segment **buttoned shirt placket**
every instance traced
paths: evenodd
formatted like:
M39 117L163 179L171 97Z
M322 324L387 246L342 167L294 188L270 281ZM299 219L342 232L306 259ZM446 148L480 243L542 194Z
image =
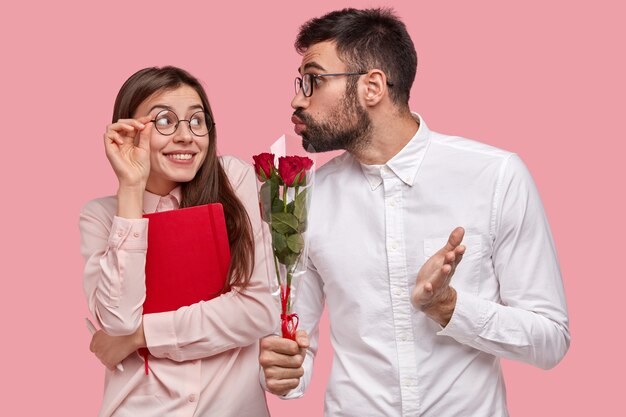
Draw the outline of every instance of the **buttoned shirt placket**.
M386 247L387 256L390 293L394 324L394 331L398 357L398 374L401 399L402 417L409 417L418 416L420 401L417 384L417 366L414 348L415 344L411 318L412 312L408 290L406 259L406 244L404 235L402 193L402 189L407 186L389 167L383 166L380 171L384 190Z

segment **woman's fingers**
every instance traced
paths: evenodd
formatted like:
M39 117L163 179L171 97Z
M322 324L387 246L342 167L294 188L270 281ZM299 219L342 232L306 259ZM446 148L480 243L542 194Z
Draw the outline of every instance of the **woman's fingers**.
M142 130L138 132L138 137L137 146L147 151L151 150L150 149L150 137L153 127L153 123L148 123L150 124L146 124Z
M143 117L138 120L134 119L121 119L116 122L111 124L107 126L106 133L108 136L113 137L115 132L119 135L122 134L121 138L126 140L133 139L140 132L146 127L145 123L149 122L149 117Z
M152 116L151 116L147 115L149 116L144 116L140 117L137 119L135 120L139 123L145 125L152 120Z
M144 183L149 174L150 138L153 127L149 116L145 116L137 119L121 119L114 123L108 125L104 136L105 152L120 183L129 184L139 184Z
M104 135L105 145L112 144L110 143L115 143L119 145L123 145L124 144L124 140L123 139L119 133L115 131L107 131Z
M118 124L130 126L136 129L140 130L144 128L146 122L150 120L150 117L145 116L138 119L120 119L115 123L111 124L114 125Z
M136 144L144 149L149 149L149 137L152 128L151 117L149 116L144 116L137 119L120 119L116 122L108 125L105 134L105 141L109 141L114 142L119 145L126 143ZM139 142L142 142L140 146Z

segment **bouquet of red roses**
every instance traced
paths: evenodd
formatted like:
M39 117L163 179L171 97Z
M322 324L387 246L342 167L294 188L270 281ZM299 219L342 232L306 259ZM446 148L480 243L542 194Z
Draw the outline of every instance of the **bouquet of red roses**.
M308 157L296 156L278 157L278 164L275 163L275 155L269 152L253 156L256 174L260 184L259 193L262 219L270 225L272 245L281 310L281 324L282 336L294 340L298 324L298 316L292 310L293 299L295 295L296 281L306 270L307 247L306 240L307 216L314 173L312 160Z

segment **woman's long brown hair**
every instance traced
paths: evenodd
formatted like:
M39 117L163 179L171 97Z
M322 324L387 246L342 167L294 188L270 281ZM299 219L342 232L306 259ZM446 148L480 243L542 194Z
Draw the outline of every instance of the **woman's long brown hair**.
M245 288L250 280L254 263L254 242L251 223L243 205L236 195L217 156L216 141L216 129L215 125L209 134L209 143L206 158L193 179L187 183L181 184L182 194L181 208L219 202L223 205L231 253L231 260L229 275L224 291L233 286ZM124 118L133 118L136 110L141 103L155 93L175 89L183 85L187 85L195 90L201 99L204 109L211 117L215 121L206 93L198 80L186 71L172 66L156 67L142 69L131 76L120 89L115 102L112 121Z

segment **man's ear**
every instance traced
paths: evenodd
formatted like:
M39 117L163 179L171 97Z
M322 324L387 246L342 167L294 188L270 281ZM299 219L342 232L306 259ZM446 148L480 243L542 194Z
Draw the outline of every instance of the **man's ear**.
M363 76L365 83L365 93L364 98L366 106L375 106L388 94L387 85L387 81L385 73L381 70L377 69L373 69Z

